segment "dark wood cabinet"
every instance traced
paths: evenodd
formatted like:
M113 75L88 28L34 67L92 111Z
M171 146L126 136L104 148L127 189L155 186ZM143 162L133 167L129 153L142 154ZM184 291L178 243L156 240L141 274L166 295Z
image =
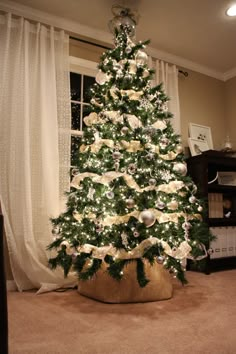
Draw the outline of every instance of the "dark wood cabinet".
M210 150L199 155L191 157L186 160L188 168L188 173L192 178L198 188L199 197L203 198L206 202L207 208L207 214L205 219L211 231L217 238L216 240L207 245L211 251L206 262L205 270L207 274L215 269L219 269L236 267L236 182L231 184L227 183L223 184L218 175L229 171L231 176L236 175L236 156L226 153Z

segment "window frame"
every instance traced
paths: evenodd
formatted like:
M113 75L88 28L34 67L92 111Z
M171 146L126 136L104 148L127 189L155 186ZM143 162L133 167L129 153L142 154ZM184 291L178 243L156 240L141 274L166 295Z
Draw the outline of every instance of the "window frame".
M98 63L84 59L76 57L70 56L69 59L70 66L69 68L72 73L78 74L82 75L82 83L84 74L86 76L95 77L98 71ZM71 136L82 136L84 131L80 130L75 130L71 129ZM78 103L78 101L76 101L70 100L71 103ZM82 103L81 101L81 108L84 104L83 101Z
M71 56L69 58L69 73L81 74L81 90L83 87L83 77L86 76L94 77L95 78L98 71L98 63L80 58ZM72 138L75 137L81 138L83 135L83 131L81 130L72 129L71 125L70 132L71 141L72 143ZM70 99L70 104L74 103L79 104L80 104L80 114L82 115L83 113L83 105L87 105L82 101L75 101ZM72 165L72 155L70 158L70 168L77 167ZM80 128L82 128L82 117L81 115L80 118ZM71 113L71 120L72 118L72 111Z

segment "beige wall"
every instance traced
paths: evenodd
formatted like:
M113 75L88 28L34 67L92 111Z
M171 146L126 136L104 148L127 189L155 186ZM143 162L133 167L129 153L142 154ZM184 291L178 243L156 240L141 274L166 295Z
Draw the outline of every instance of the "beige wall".
M226 129L226 134L229 135L231 141L233 145L233 148L236 149L236 77L234 77L226 82L225 85L225 92L224 98L226 114L226 124L227 122Z
M188 145L187 141L188 135L188 123L190 122L211 127L214 149L221 149L226 133L225 118L226 120L225 111L224 94L225 84L224 82L193 71L188 71L189 76L187 77L180 75L179 80L179 94L180 102L181 124L181 130L183 143L184 147Z

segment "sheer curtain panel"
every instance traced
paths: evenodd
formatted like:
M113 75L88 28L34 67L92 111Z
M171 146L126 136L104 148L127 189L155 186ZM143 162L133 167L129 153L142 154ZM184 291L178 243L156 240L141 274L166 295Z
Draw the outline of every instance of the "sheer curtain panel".
M51 241L51 227L49 218L57 215L62 207L62 193L69 187L70 145L69 55L69 37L62 31L57 31L53 28L48 28L40 24L33 24L22 18L18 19L12 18L11 14L0 15L0 160L1 166L0 189L0 197L4 216L6 236L9 250L10 261L15 282L20 291L45 286L49 283L51 287L64 286L75 281L72 275L65 280L61 271L52 271L47 267L48 257L47 246Z
M175 64L170 64L161 60L149 58L149 63L150 67L154 68L156 72L154 77L153 84L156 85L162 82L166 93L170 100L168 103L168 107L169 111L173 114L173 118L171 120L172 125L174 129L175 133L180 134L181 130L180 117L179 92L178 91L178 69Z

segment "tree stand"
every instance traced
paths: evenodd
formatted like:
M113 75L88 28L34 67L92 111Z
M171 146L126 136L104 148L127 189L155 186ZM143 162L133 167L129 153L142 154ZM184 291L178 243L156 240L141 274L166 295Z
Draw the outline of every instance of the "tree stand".
M144 302L158 301L168 299L172 297L173 288L171 278L169 273L162 265L155 262L152 267L147 261L143 260L145 264L145 271L147 278L151 281L142 289L137 282L136 265L135 261L127 264L127 265L123 270L124 274L122 280L118 281L112 278L106 271L107 267L106 263L104 261L101 268L91 280L83 281L79 281L78 286L78 292L84 296L107 303L121 303Z

